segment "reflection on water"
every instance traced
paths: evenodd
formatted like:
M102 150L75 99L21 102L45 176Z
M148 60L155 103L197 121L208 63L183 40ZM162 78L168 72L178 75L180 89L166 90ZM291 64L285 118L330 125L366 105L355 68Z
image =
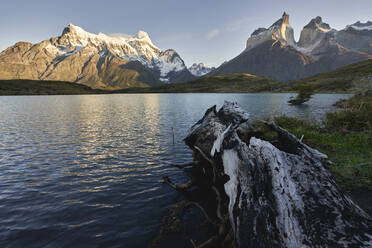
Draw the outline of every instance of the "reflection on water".
M290 106L285 102L290 98L289 94L135 94L127 95L43 96L0 97L0 247L97 247L143 247L156 233L162 217L167 211L169 206L182 196L161 184L161 176L166 174L180 181L187 179L181 170L170 168L167 163L186 163L192 159L191 154L182 141L189 127L199 119L207 108L215 104L219 106L226 100L236 100L255 117L265 117L284 113L305 118L320 118L324 112L332 109L331 104L346 95L316 95L307 105L300 107ZM173 144L171 128L174 128L175 144Z

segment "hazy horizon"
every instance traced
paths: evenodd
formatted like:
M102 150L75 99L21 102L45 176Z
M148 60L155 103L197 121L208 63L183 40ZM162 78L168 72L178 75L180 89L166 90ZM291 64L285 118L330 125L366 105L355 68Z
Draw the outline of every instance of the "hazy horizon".
M308 23L313 17L321 16L324 22L329 23L332 28L342 29L347 25L360 21L365 22L372 19L370 12L372 8L372 3L361 0L356 0L352 2L344 0L340 1L331 0L325 3L318 0L304 3L287 0L279 1L267 1L263 3L259 1L235 1L231 3L207 0L202 2L196 1L181 2L177 3L167 0L157 2L149 1L134 2L118 1L107 1L102 6L100 1L94 0L87 4L67 0L62 3L55 1L42 1L34 2L22 0L1 2L3 12L0 21L0 52L19 41L27 41L33 43L38 43L49 38L59 36L69 23L79 26L91 33L119 34L126 34L135 35L140 29L147 32L155 45L164 50L172 48L178 52L188 66L194 63L202 62L211 66L217 66L239 54L245 48L245 42L253 31L260 27L267 27L279 19L285 10L290 16L290 23L294 29L296 40L298 40L302 27Z

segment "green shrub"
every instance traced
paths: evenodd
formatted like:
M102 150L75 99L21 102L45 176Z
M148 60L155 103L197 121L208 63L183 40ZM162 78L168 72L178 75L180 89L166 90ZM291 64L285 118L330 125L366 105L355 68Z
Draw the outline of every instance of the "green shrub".
M372 93L368 92L364 92L366 93L356 95L349 99L338 102L336 105L341 109L333 113L328 113L326 120L326 126L328 129L332 129L336 128L345 131L372 131Z
M298 86L298 95L295 97L297 98L291 99L288 101L288 103L296 105L299 105L304 103L310 100L311 97L314 93L314 89L311 87L313 86L305 85L300 85L302 86Z
M283 116L273 118L276 123L298 137L303 136L303 142L325 154L327 154L333 163L328 167L338 184L345 190L351 190L357 188L366 188L372 190L372 94L366 93L356 95L350 99L341 101L336 104L340 109L333 113L328 113L324 124L311 123L300 119Z

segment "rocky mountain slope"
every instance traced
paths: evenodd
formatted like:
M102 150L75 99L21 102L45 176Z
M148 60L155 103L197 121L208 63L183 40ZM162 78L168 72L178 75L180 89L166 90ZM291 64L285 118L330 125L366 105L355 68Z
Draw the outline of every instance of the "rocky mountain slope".
M323 72L330 71L349 64L372 58L372 22L362 23L358 22L348 26L344 29L339 31L331 28L328 24L323 22L321 17L317 17L313 19L303 29L299 41L296 42L293 35L293 30L289 22L289 15L285 12L282 17L268 28L260 28L254 31L251 36L247 41L245 50L239 55L216 69L209 75L222 75L234 73L248 73L283 81L291 81L310 76Z
M197 64L195 63L190 67L188 69L194 76L199 77L204 76L204 75L209 73L214 70L215 70L215 67L209 67L202 63Z
M37 44L33 44L26 42L19 42L0 53L0 79L24 79L68 81L87 85L94 88L107 89L119 89L137 86L151 86L174 82L182 82L195 78L188 70L184 62L177 52L171 49L163 51L154 45L146 32L141 31L135 36L110 36L102 33L96 34L89 33L77 26L70 24L63 31L61 36L45 40Z

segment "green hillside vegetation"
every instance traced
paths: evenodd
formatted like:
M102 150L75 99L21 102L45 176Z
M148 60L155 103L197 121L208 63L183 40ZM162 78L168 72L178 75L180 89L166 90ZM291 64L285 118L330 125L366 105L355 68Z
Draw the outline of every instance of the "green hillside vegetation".
M318 74L314 76L289 83L280 90L283 91L295 91L299 88L304 87L311 87L315 92L322 93L356 93L365 90L369 88L372 89L372 59L364 61L349 65L333 71Z
M319 74L311 77L291 82L279 82L272 79L264 78L249 74L234 74L219 76L205 76L197 79L190 82L169 84L154 87L142 88L133 88L116 91L124 93L243 93L266 92L297 92L302 89L306 88L315 93L355 93L360 92L369 88L372 89L372 60L365 61L349 65L333 71Z
M20 80L0 80L0 95L55 95L90 94L97 94L108 93L101 90L96 90L84 85L69 82L53 81L47 81L25 80Z
M231 75L219 76L208 76L202 77L192 81L184 83L180 83L168 84L155 87L141 88L133 88L121 90L115 92L130 93L232 93L255 92L265 92L280 91L280 88L287 84L283 83L280 83L274 80L260 77L249 74L229 74Z

